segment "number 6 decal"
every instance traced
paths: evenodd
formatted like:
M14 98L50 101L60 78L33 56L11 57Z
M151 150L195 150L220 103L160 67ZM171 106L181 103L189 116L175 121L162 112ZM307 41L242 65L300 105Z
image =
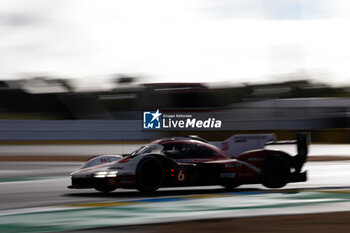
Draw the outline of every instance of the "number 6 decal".
M185 179L185 175L182 170L180 170L177 177L178 179L178 181L184 181Z

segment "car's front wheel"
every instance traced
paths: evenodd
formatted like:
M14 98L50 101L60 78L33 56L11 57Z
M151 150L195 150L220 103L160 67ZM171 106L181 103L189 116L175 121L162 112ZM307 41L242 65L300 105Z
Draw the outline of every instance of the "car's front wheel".
M117 188L116 187L102 186L95 186L94 189L101 192L106 193L108 193L113 191Z
M162 186L165 180L165 170L164 166L161 161L157 157L149 156L141 160L137 168L136 176L137 182L137 187L139 191L145 194L151 194L155 192L156 190Z

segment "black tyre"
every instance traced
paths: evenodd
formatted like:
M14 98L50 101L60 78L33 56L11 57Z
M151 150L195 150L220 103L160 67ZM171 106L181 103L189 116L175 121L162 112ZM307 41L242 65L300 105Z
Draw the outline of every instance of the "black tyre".
M226 191L231 191L240 186L240 184L233 182L228 182L230 183L225 183L221 185L225 188Z
M280 155L276 155L271 157L266 161L264 172L263 185L269 188L280 188L284 186L290 181L291 173L291 166L289 161L287 157L285 156Z
M95 187L94 188L94 189L101 192L108 193L113 191L117 188L116 187L102 186L97 186Z
M165 180L165 170L164 166L160 160L160 159L151 156L149 157L145 157L139 164L137 168L136 176L137 182L137 187L139 191L145 194L151 194L155 192L156 190L162 186Z

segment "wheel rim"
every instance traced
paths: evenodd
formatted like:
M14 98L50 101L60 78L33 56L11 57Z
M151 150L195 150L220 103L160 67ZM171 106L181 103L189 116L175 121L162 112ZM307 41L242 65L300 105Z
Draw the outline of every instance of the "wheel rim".
M161 163L157 160L152 158L148 158L150 159L145 160L140 164L139 171L139 181L140 183L145 189L150 190L155 190L159 188L162 184L164 180L164 170Z

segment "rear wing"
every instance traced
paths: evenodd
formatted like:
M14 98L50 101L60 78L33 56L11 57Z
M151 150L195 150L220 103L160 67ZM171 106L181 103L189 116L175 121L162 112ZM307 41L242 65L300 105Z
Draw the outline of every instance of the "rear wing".
M275 137L274 134L238 134L231 137L223 141L215 142L208 142L211 144L219 148L229 154L233 158L237 157L244 152L251 150L259 149L263 149L267 145L274 145L297 144L297 155L293 157L296 172L300 172L303 165L306 161L308 152L308 146L310 139L309 134L305 132L301 132L296 134L296 140L286 141L275 141Z
M266 144L275 142L275 138L274 134L236 134L227 139L223 141L219 141L209 142L211 144L217 147L223 151L229 154L232 158L236 158L237 157L244 152L251 150L258 149L262 149L264 148Z
M286 141L280 141L268 142L267 145L277 145L296 144L297 146L297 155L293 157L294 164L295 168L295 172L298 173L300 172L303 165L306 162L308 153L308 146L310 142L310 135L305 132L301 132L296 134L296 140Z

